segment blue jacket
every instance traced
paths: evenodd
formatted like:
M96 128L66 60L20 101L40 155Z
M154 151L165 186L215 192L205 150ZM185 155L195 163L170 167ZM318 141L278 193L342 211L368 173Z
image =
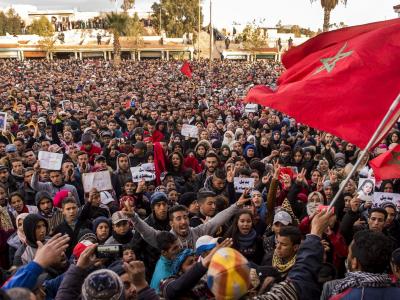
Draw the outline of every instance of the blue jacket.
M320 237L315 235L309 234L303 242L300 247L296 258L296 262L288 274L288 280L294 284L296 288L298 297L299 300L306 300L319 299L320 295L320 288L318 284L318 274L322 264L323 258L323 249Z
M36 285L38 278L44 270L40 265L33 261L30 261L27 265L22 267L1 287L5 290L18 287L25 288L32 290Z
M168 259L161 255L156 265L150 285L150 287L154 289L157 293L159 292L160 282L165 279L173 275L172 268L172 260L168 260Z
M366 300L389 300L400 299L400 288L393 286L394 287L380 288L350 288L341 293L328 298L324 297L326 296L325 292L321 297L321 299L336 300L361 300L359 299Z

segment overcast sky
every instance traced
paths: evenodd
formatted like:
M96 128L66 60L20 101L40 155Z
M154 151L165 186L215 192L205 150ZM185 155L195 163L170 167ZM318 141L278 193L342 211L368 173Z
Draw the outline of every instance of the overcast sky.
M310 5L310 0L213 0L213 14L214 24L221 29L223 27L230 28L233 22L238 22L244 24L254 19L258 20L266 18L265 26L273 26L281 19L283 24L296 24L316 30L318 28L322 27L323 13L319 0ZM338 23L343 22L348 25L353 25L394 18L397 17L393 9L394 5L400 4L400 0L348 0L347 6L340 4L332 13L332 22ZM37 6L40 9L71 9L76 8L81 11L94 11L98 10L107 11L111 10L115 7L114 1L108 0L1 0L0 2L2 7L12 4L29 4ZM150 7L154 0L136 0L136 8L140 11L149 11ZM208 22L209 0L201 0L204 6L205 22Z

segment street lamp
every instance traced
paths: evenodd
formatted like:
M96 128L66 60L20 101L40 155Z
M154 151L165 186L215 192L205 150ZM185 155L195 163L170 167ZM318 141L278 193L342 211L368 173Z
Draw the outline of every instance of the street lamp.
M210 39L209 56L209 64L210 70L212 65L212 61L213 43L213 31L212 14L212 0L210 0Z

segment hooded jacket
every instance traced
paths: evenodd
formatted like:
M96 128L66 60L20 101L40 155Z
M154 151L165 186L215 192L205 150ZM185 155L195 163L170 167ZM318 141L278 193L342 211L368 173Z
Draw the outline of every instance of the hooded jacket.
M114 173L117 177L118 180L121 186L122 185L128 181L132 181L132 174L130 170L131 162L127 154L121 153L117 156L116 163L116 165L117 167L115 172ZM127 171L124 171L120 169L119 160L120 157L127 157L128 159L129 167Z
M38 209L40 215L46 219L49 225L49 232L52 233L54 229L55 228L60 224L61 224L63 220L63 216L61 210L53 206L51 212L47 214L40 210L40 201L43 199L49 199L53 205L53 202L51 195L47 192L45 191L41 191L37 193L35 197L35 202Z
M47 228L46 235L47 236L49 232L49 224L45 218L38 214L30 214L23 220L23 228L26 238L26 248L24 252L21 256L23 264L26 264L33 260L35 256L38 247L37 242L36 235L35 233L37 224L42 220Z

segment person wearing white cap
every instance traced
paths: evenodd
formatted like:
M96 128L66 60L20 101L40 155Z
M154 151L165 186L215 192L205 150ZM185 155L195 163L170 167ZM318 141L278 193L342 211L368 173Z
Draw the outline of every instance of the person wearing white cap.
M292 218L289 213L283 210L281 210L275 213L272 225L271 230L267 230L263 236L263 244L265 252L263 260L263 262L271 260L272 257L276 246L276 238L282 228L292 224L293 222Z

